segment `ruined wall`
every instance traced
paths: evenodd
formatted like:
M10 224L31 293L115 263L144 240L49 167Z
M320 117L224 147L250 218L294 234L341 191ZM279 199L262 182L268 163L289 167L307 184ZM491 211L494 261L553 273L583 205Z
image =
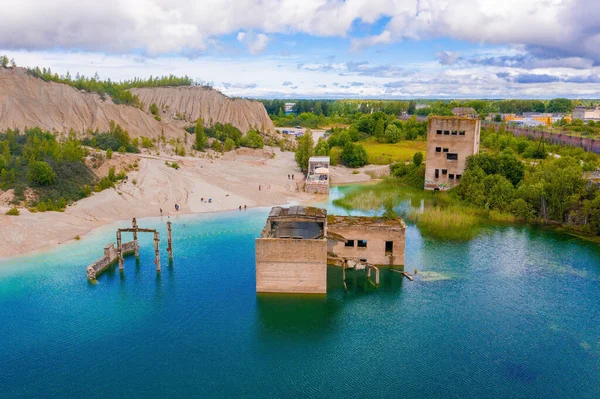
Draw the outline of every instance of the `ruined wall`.
M436 189L447 190L457 184L465 169L467 157L479 152L480 129L480 119L453 117L430 117L428 125L426 170L425 175L425 189L432 190ZM457 160L448 159L448 154L457 154ZM436 168L438 172L436 177Z
M327 287L327 240L306 240L259 238L256 242L256 292L293 293L314 293L325 294Z
M312 193L319 194L317 193L324 194L330 193L329 192L329 185L327 184L322 184L318 183L316 184L306 183L305 187L305 191L308 193Z
M114 242L104 247L104 256L91 264L86 268L86 273L89 280L94 280L102 273L112 264L116 261L118 256L116 247ZM131 242L122 243L123 256L131 254L135 252L136 248L139 248L139 244L134 241L129 241Z
M376 265L385 265L404 266L405 242L405 229L399 226L397 228L375 227L360 226L352 227L351 226L345 227L329 225L327 230L331 233L339 234L348 240L354 240L353 247L347 247L344 242L329 240L328 252L332 252L341 257L364 259L369 263ZM386 241L393 241L393 252L391 255L386 253ZM358 247L357 240L367 240L367 247Z
M579 147L583 148L586 151L600 154L600 140L591 138L587 138L558 133L554 133L521 127L509 126L504 126L505 130L518 137L523 136L536 140L542 138L548 142L556 144ZM488 122L484 124L485 128L493 129L497 131L501 128L501 124Z

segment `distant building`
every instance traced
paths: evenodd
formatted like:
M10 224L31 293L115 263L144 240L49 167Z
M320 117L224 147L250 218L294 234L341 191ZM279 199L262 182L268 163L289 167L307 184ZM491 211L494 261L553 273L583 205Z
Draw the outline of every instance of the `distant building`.
M466 158L479 152L480 131L481 123L479 119L466 117L430 117L428 122L427 151L425 178L425 190L447 190L455 186L461 178L466 166Z
M329 193L329 186L330 184L329 175L330 157L326 156L312 156L308 162L308 170L305 187L305 191L309 193L321 193L325 194Z
M475 110L474 108L468 107L456 107L452 109L452 112L454 116L465 117L469 117L474 118L478 116L478 114Z
M294 108L296 104L297 103L285 103L284 106L284 111L286 115L290 114L294 112Z
M600 106L593 106L589 107L575 107L573 113L573 119L579 119L585 121L591 120L596 121L600 120Z

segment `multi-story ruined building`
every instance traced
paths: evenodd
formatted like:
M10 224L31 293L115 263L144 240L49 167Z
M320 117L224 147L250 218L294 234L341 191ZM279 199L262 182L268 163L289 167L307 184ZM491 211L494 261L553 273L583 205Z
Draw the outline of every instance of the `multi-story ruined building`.
M299 293L325 294L327 290L327 263L342 266L347 260L376 266L394 266L402 270L404 265L405 235L406 226L401 219L389 220L370 217L349 217L327 216L326 209L298 206L288 208L276 207L272 208L260 237L256 239L256 292Z
M453 187L459 182L466 167L466 158L479 152L480 130L480 119L465 117L439 117L435 116L429 118L428 124L426 169L425 176L425 190L447 190Z

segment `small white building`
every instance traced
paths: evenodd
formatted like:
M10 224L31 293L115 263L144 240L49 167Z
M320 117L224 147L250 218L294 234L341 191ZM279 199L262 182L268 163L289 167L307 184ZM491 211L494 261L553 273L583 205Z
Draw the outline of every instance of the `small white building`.
M308 170L305 187L305 191L311 193L329 193L330 175L329 177L330 167L330 157L326 156L312 156L308 162Z

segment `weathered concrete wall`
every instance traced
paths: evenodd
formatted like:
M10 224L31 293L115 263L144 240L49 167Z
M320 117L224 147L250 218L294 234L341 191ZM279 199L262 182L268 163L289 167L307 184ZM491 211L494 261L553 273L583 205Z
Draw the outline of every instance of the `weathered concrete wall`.
M306 183L305 187L305 191L308 193L318 193L325 194L329 193L329 185L327 184L316 184Z
M558 144L583 148L586 151L600 154L600 140L596 139L573 136L567 134L555 133L531 129L512 126L504 126L506 131L509 132L518 137L523 136L538 140L541 138L553 144ZM501 125L497 123L487 122L483 126L490 129L499 130Z
M428 125L427 150L425 181L425 189L432 190L436 189L443 190L448 190L458 183L457 175L462 176L466 166L466 158L479 152L480 128L480 119L453 117L430 117ZM457 160L448 159L448 154L457 154ZM436 178L436 168L439 172Z
M256 242L256 286L257 292L287 293L312 293L325 294L327 287L327 240L304 240L264 238L258 238Z
M349 258L366 259L366 262L376 265L385 265L404 266L405 242L405 228L392 229L381 227L366 227L362 226L350 227L340 227L333 225L329 225L328 229L330 233L338 234L349 240L354 240L353 247L347 247L344 242L329 240L328 252L332 252L341 257ZM393 254L386 253L386 241L393 241ZM358 247L357 240L367 240L367 247Z
M90 265L86 269L86 273L89 280L94 280L102 273L113 263L117 260L117 250L115 246L115 242L104 246L104 256ZM134 241L122 243L123 256L135 253L136 248L138 245L138 243Z

